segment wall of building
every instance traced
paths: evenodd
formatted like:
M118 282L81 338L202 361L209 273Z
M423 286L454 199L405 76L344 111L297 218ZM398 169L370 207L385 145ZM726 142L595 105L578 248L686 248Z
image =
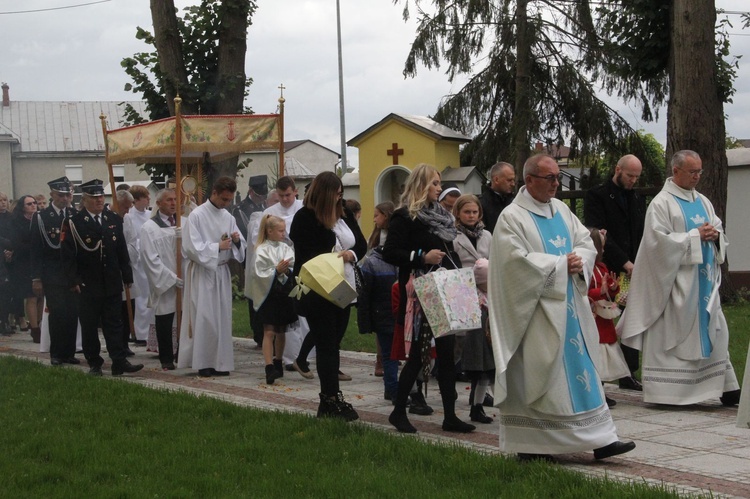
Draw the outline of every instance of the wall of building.
M14 198L15 193L13 188L12 159L11 153L12 149L12 142L0 140L0 191L6 194L10 198Z
M726 233L729 239L727 253L730 273L744 273L743 285L750 287L750 219L747 214L747 194L750 190L750 165L734 166L729 168L729 176L727 198L727 208Z

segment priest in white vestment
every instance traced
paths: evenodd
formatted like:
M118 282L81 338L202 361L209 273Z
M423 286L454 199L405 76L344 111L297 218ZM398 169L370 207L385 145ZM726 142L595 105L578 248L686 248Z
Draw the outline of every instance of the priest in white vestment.
M232 328L232 300L231 277L227 262L233 258L240 262L244 261L246 246L234 218L225 208L232 204L237 183L229 177L221 177L215 182L210 198L191 212L182 229L182 244L183 256L188 259L184 282L183 306L178 361L178 368L192 367L203 377L228 375L234 368Z
M643 351L642 378L644 401L650 403L684 405L719 397L725 406L737 405L739 398L739 385L728 355L728 327L720 305L719 288L721 280L720 264L724 261L727 242L722 226L710 201L694 189L703 174L701 158L693 151L679 151L671 158L672 177L667 179L662 190L653 200L647 209L644 234L638 253L629 289L627 306L616 327L622 343Z
M130 190L134 200L133 205L124 218L123 225L123 231L127 242L131 265L133 271L134 285L138 289L136 293L130 293L135 303L135 307L133 311L133 322L137 345L145 345L150 327L154 322L154 311L148 307L149 286L144 267L140 257L140 233L143 226L151 217L152 213L149 208L150 198L149 190L142 186L133 186Z
M177 301L177 289L183 287L183 279L177 276L177 266L176 243L179 230L176 226L176 195L174 189L164 189L157 194L158 209L153 217L142 226L140 236L140 259L148 281L148 305L155 317L155 327L158 345L159 359L163 370L175 370L173 334Z
M520 459L548 459L550 454L562 454L593 450L597 460L628 452L635 447L634 442L619 442L596 368L599 357L599 337L587 298L587 290L595 263L596 251L588 231L564 203L554 198L559 182L559 166L551 156L541 154L530 157L524 166L524 185L511 203L501 214L495 227L489 263L489 319L496 369L495 402L500 411L500 450L517 453Z

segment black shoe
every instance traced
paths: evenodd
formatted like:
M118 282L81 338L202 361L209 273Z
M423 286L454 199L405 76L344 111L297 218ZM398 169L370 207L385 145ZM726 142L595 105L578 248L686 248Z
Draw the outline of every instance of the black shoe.
M273 359L273 366L276 370L278 374L277 378L280 378L284 376L284 369L282 360L278 359Z
M89 375L94 376L102 376L103 374L102 370L100 366L91 366L88 372Z
M228 371L218 371L214 369L212 369L212 372L213 376L221 377L225 377L230 375L230 372Z
M634 442L630 441L625 442L621 441L616 441L606 446L594 450L594 457L598 460L607 458L626 453L632 451L636 446Z
M121 362L112 365L111 371L113 376L120 375L127 373L134 373L139 371L144 368L143 364L131 364L129 361L125 360Z
M518 453L517 456L518 460L522 462L526 462L541 461L554 464L558 462L556 458L551 455L545 454Z
M393 401L395 397L392 396L388 391L384 391L384 400L389 401Z
M147 341L145 340L135 340L134 343L135 346L147 346Z
M486 394L482 404L485 407L494 407L494 399L491 395L487 394Z
M485 424L489 424L493 422L493 418L490 417L485 414L482 404L477 404L471 407L470 413L470 417L471 421L477 422Z
M273 364L269 364L265 366L266 384L270 385L274 384L275 380L280 377L278 372Z
M476 428L474 425L464 422L459 419L455 416L445 419L442 424L442 429L448 432L465 433L469 433L475 430Z
M198 372L198 376L201 377L212 377L214 374L214 369L212 368L205 368L203 369L199 369Z
M427 404L425 399L421 392L418 391L411 394L411 403L409 409L409 413L418 415L427 416L433 414L433 409Z
M359 417L353 407L345 401L341 392L338 392L336 396L328 396L320 393L320 402L317 414L318 418L330 417L331 418L341 419L348 422L358 419Z
M128 358L129 357L135 356L135 353L128 347L126 347L125 350L125 354Z
M620 388L629 390L638 391L642 391L643 389L642 385L636 378L632 376L627 376L629 377L620 378L618 383Z
M56 358L51 358L50 360L50 364L53 366L60 366L64 363L62 359Z
M737 389L732 391L724 392L720 399L722 405L726 407L730 407L734 406L738 404L740 400L741 390Z
M388 419L391 424L401 433L417 433L417 429L410 423L407 416L405 412L400 412L398 413L394 410L390 415Z
M293 364L288 364L284 366L286 371L294 372L295 370Z
M608 407L611 408L617 405L617 404L616 400L610 398L605 396L605 400Z
M70 358L61 359L63 363L74 365L78 365L82 362L80 360L74 357L68 357Z
M162 370L167 371L175 370L176 368L175 364L172 362L165 362L161 364Z

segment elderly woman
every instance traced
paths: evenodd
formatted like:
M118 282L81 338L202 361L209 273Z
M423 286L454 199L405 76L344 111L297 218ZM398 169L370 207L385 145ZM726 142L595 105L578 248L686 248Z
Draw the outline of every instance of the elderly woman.
M347 281L355 287L353 263L365 255L367 243L353 214L343 206L343 187L340 178L332 172L324 172L317 175L306 192L303 207L294 215L289 234L294 246L295 259L294 276L298 275L301 268L309 260L321 254L331 252L332 247L344 261ZM358 420L358 415L351 405L345 401L343 395L339 389L340 343L348 325L351 305L341 308L311 291L302 296L298 304L298 314L306 317L310 330L307 336L313 340L317 353L317 369L320 382L320 403L317 416L338 418L347 421ZM306 359L298 358L294 365L306 369Z
M405 320L407 295L406 286L412 272L427 273L439 267L453 269L461 264L453 249L453 242L457 234L453 216L438 203L441 187L440 175L434 167L421 163L412 172L406 182L400 208L395 211L391 219L383 252L384 260L399 267L399 281L400 301L397 318L397 324L404 324ZM425 319L422 327L414 333L408 360L403 368L399 381L396 403L389 420L399 432L414 433L418 430L409 422L406 412L407 399L412 386L416 380L424 363L428 362L429 344L432 338L432 333ZM461 421L455 414L455 379L454 354L455 338L451 335L435 338L439 385L444 412L443 431L470 433L476 426Z

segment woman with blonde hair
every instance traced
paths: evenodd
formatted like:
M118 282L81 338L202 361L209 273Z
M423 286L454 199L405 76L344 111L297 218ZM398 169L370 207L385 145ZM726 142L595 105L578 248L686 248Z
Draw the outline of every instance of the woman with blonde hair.
M399 267L399 285L400 299L396 324L404 325L405 320L407 295L406 286L412 272L426 273L441 267L452 269L460 267L460 261L453 248L453 242L457 234L453 216L438 203L441 186L440 175L432 165L420 164L415 168L407 179L401 201L401 207L394 212L389 225L388 236L384 247L383 256L386 261ZM414 433L418 430L410 423L406 413L407 399L420 371L429 365L429 348L433 335L424 317L416 317L413 323L422 325L414 330L408 359L399 378L397 397L389 421L399 432ZM438 373L438 380L444 412L443 431L470 433L476 427L460 420L455 414L455 378L454 353L455 339L452 334L435 339Z
M367 243L353 214L344 207L342 181L332 172L323 172L316 176L305 194L304 205L295 215L288 235L294 244L295 263L294 270L295 277L306 262L318 255L335 251L344 261L347 281L353 288L355 284L353 264L365 255ZM338 418L347 421L358 419L358 415L351 405L345 401L342 393L339 389L340 343L348 325L351 303L342 309L311 291L302 296L298 303L298 314L306 317L310 330L294 366L304 377L309 372L304 345L310 341L314 342L317 354L317 370L320 381L320 403L317 416Z

